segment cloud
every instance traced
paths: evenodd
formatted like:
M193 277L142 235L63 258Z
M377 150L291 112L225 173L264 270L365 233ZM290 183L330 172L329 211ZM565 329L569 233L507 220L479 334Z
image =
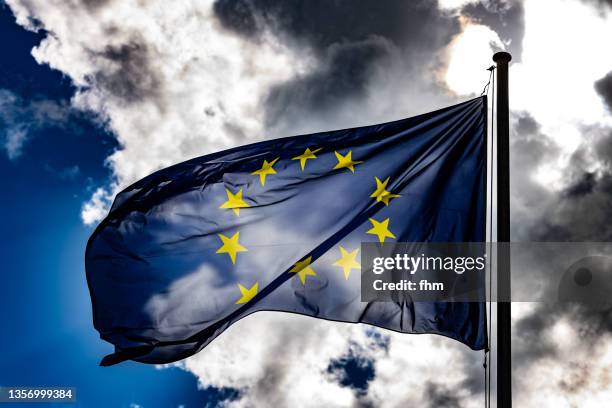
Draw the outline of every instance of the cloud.
M521 406L562 406L599 407L612 397L612 389L608 373L612 357L609 346L612 341L610 329L610 310L596 311L576 304L554 305L521 303L515 307L517 321L513 338L513 351L514 377L517 381L515 403Z
M250 1L186 2L160 14L161 0L140 4L111 1L95 5L91 2L52 4L41 0L28 1L10 0L9 4L19 23L32 30L42 27L49 33L33 51L35 59L65 73L79 89L71 101L76 108L93 111L117 137L120 147L106 160L115 177L108 185L100 187L83 207L82 217L88 224L98 221L108 208L108 203L119 189L158 168L209 152L263 138L383 121L422 112L458 100L445 93L439 74L444 68L446 46L460 30L457 18L440 12L432 2L391 1L384 7L373 7L367 2L302 3L266 0Z
M100 52L92 51L92 58L99 60L100 69L87 79L91 84L105 90L119 100L126 104L130 104L145 100L155 100L160 98L160 88L162 84L157 72L151 66L157 56L142 39L135 38L126 43L118 45L108 45Z
M557 194L546 186L540 174L540 169L545 168L547 163L554 162L557 156L561 153L561 149L552 138L542 132L541 126L527 111L511 113L511 166L510 171L512 176L510 181L512 217L512 235L516 241L526 241L534 239L533 228L541 223L548 210L557 201Z
M522 62L514 65L511 83L513 109L527 111L540 123L543 132L553 138L564 151L560 158L552 170L558 173L565 167L570 156L584 139L581 134L580 126L586 124L611 124L611 119L593 87L593 83L605 75L612 65L612 55L592 51L603 47L612 33L612 15L601 15L595 9L580 2L542 0L531 0L524 2L526 23ZM541 29L552 8L556 8L556 18L546 24L546 30ZM549 184L560 188L559 180ZM568 26L581 28L577 30L567 30ZM563 61L553 66L552 61ZM590 47L584 47L584 43L589 43Z
M80 166L76 165L63 168L57 169L48 164L45 164L44 168L49 172L55 175L62 180L70 181L74 180L80 175L81 171Z
M303 406L306 400L312 406L346 406L355 398L349 389L342 387L329 376L325 375L330 360L343 354L347 345L346 340L347 329L356 341L362 342L364 335L356 326L336 325L321 325L306 317L275 313L260 312L238 322L223 333L223 341L214 341L200 353L179 364L196 374L203 386L226 387L238 388L241 392L241 398L234 401L232 406Z
M583 1L587 4L592 5L596 7L601 11L605 13L606 12L612 9L612 0L581 0Z
M612 55L592 51L598 49L605 49L608 38L612 37L612 14L601 14L595 8L581 2L542 0L525 0L521 6L514 6L524 11L524 18L515 17L510 21L521 22L522 29L505 29L506 33L523 34L520 49L522 53L515 57L512 65L510 82L511 108L517 112L526 112L538 122L541 130L560 150L556 158L549 157L540 167L534 170L541 184L553 190L562 190L567 182L563 177L563 172L572 156L584 140L583 127L597 125L612 126L612 119L592 84L606 75L612 65ZM467 27L457 39L456 44L466 41L465 47L471 50L482 49L481 55L488 53L487 42L495 41L495 33L486 35L484 5L469 5L464 8L468 14ZM452 90L461 94L468 94L469 87L464 88L466 83L476 83L477 76L475 66L464 69L456 69L454 64L468 64L462 56L469 55L463 50L452 59L445 79ZM556 18L549 22L549 13L554 7L557 11ZM496 25L496 31L503 32L503 22ZM487 66L492 63L483 58L482 65ZM568 30L567 26L580 27L580 30ZM551 61L563 61L552 66ZM481 35L473 34L479 28ZM489 6L498 2L488 2ZM480 9L480 14L473 11ZM540 29L545 24L547 29ZM584 47L587 42L590 46Z
M525 34L520 48L523 54L511 64L510 88L512 115L511 177L513 236L515 240L557 240L598 238L607 239L607 233L601 230L607 220L608 166L605 153L612 124L612 118L604 104L608 82L606 74L612 66L612 57L591 51L604 46L608 37L612 37L612 16L600 13L594 8L581 2L536 0L527 0L520 6L513 6L524 11L524 18L514 17L514 21L523 21L522 29L506 29L506 33ZM495 40L495 33L480 24L488 20L483 10L501 2L489 2L484 4L469 4L463 8L472 20L466 20L466 28L455 41L455 46L474 50L481 49L480 55L487 55L488 42ZM464 84L477 81L475 66L461 68L474 58L463 58L467 53L463 51L452 54L446 80L451 90L466 95L470 88ZM549 9L558 7L557 17L553 23L548 23ZM563 57L563 63L551 66L550 62ZM582 28L577 32L567 30L568 25ZM509 10L508 5L516 2L505 2L504 10ZM589 41L595 48L582 46ZM544 23L548 29L541 30Z
M6 89L0 89L0 140L8 158L12 160L18 159L22 154L25 145L35 132L45 127L63 127L68 121L72 114L70 106L66 103L47 100L38 98L24 99L18 95Z
M515 405L530 406L597 407L611 398L608 371L611 359L612 329L612 310L587 304L559 303L513 303L513 375L517 380L515 384ZM541 132L541 128L534 120L521 118L517 127L523 136L515 138L513 149L513 178L524 178L511 184L519 191L514 197L513 216L513 232L516 240L533 241L563 241L606 242L612 238L610 197L612 193L612 179L610 171L610 150L612 134L609 128L581 128L585 138L595 142L590 146L585 143L573 153L563 174L564 186L559 192L543 186L533 175L536 169L555 157L561 149L554 140ZM552 300L558 296L554 287L544 287ZM593 171L593 163L598 164Z
M612 114L612 71L608 73L603 77L595 82L595 89L598 93L603 99Z
M477 95L481 93L483 84L483 79L486 73L485 69L492 65L491 56L494 52L504 48L503 44L497 33L486 26L478 24L474 24L464 19L464 31L454 39L449 49L450 57L450 62L445 76L445 80L448 86L455 92L462 95Z
M457 101L455 97L446 93L445 84L438 79L446 64L446 48L452 39L461 29L457 16L443 12L432 2L425 1L409 2L393 0L381 5L372 1L353 2L345 0L334 2L316 1L306 2L270 0L236 1L217 0L214 5L215 15L224 27L250 43L258 44L262 32L271 33L305 61L304 68L295 75L270 87L264 100L265 127L270 136L282 136L368 124L403 117Z
M372 0L353 2L349 0L341 0L330 3L324 0L315 0L306 3L295 0L261 0L239 1L217 0L215 4L216 14L224 25L230 29L240 32L252 39L252 33L269 27L274 33L297 46L310 46L317 54L325 53L330 46L337 43L361 41L371 36L382 37L411 52L431 53L436 47L445 45L450 37L458 31L457 19L442 14L436 5L423 0L408 3L400 0L390 0L383 5Z
M430 335L408 335L380 330L363 325L334 323L303 316L276 312L259 312L236 323L198 354L175 365L191 371L199 377L200 387L237 388L240 396L227 404L232 407L298 406L303 407L433 406L429 401L439 401L446 395L452 394L461 407L476 407L481 405L484 390L480 384L475 388L466 385L475 375L482 379L482 353L470 351L465 346L447 338Z
M456 392L445 385L432 382L427 382L426 393L429 404L428 406L432 408L436 407L453 408L461 408L461 399L458 397Z
M28 136L27 131L21 128L8 128L5 132L5 141L4 146L8 157L12 160L18 158L22 152L22 148L26 141Z
M111 198L108 191L106 189L99 187L95 191L89 201L83 205L81 213L82 220L86 224L92 224L101 219L106 215L106 209L111 207Z
M525 26L523 1L519 0L491 0L483 2L470 2L461 8L461 14L474 24L488 27L494 31L504 45L503 48L512 54L515 62L520 61L522 53L522 39L524 35Z
M307 63L271 35L262 32L257 43L242 39L223 27L213 13L212 1L184 2L169 8L161 0L144 3L110 1L96 5L92 2L74 2L52 3L42 0L28 1L10 0L8 4L16 16L17 22L30 29L44 28L48 34L32 52L37 61L59 70L69 77L78 89L72 100L73 107L94 112L117 137L120 147L107 160L115 178L108 186L101 186L83 208L83 220L89 223L97 222L103 216L114 193L128 184L159 168L192 157L265 137L264 112L261 101L269 87L291 77Z

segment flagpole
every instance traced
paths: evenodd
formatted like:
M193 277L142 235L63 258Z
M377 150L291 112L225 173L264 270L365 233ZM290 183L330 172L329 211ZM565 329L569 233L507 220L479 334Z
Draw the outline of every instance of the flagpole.
M496 152L497 168L497 242L502 243L498 248L497 271L497 408L511 408L512 404L511 336L511 304L510 253L508 244L503 244L510 242L510 206L509 141L509 103L508 80L508 66L512 56L506 52L498 52L493 56L493 60L497 65L496 71L497 79L496 83L497 105L497 148Z

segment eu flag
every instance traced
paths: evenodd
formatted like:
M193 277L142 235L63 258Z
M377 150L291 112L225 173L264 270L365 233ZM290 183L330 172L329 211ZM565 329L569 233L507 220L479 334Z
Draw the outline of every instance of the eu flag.
M236 321L258 310L291 312L336 321L365 323L406 333L433 333L451 337L475 349L483 349L487 343L485 305L481 302L450 303L436 302L360 302L360 242L483 242L485 237L486 133L486 101L485 96L427 114L383 124L270 140L203 156L163 169L137 182L118 194L107 217L102 221L89 240L86 253L86 272L93 305L94 324L103 339L115 345L115 353L101 361L106 366L129 359L147 363L169 363L195 354Z

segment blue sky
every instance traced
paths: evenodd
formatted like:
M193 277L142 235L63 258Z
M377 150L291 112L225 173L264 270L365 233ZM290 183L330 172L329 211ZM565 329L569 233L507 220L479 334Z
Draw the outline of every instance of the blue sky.
M6 154L0 155L0 172L3 176L0 219L2 271L3 282L0 288L0 320L2 324L0 348L8 352L0 353L0 384L6 386L69 386L77 388L78 402L69 406L97 407L140 405L144 407L194 406L215 405L215 401L229 394L214 390L198 391L196 376L177 368L159 370L154 367L130 362L109 368L98 367L98 363L102 356L112 351L111 346L100 340L91 323L91 306L85 278L83 260L85 244L93 228L83 225L80 216L81 207L95 185L105 184L111 176L103 161L116 146L115 139L90 117L81 113L70 120L69 124L46 123L30 132L20 155L10 160ZM23 106L34 100L52 101L59 104L67 103L74 90L69 80L59 72L37 64L30 54L31 48L40 41L42 35L29 32L16 25L9 9L4 5L0 9L0 38L5 39L0 44L0 88L18 96ZM36 120L26 113L17 120L23 123ZM7 132L6 123L0 123L0 132Z

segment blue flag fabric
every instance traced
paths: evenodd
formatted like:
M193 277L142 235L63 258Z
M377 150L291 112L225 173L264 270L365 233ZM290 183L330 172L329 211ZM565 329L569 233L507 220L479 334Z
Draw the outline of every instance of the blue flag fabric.
M118 194L108 215L91 235L86 252L86 272L93 305L94 324L103 339L115 345L115 353L104 358L101 365L111 365L128 359L148 363L169 363L197 353L236 321L256 311L285 311L336 321L365 323L406 333L433 333L451 337L476 350L487 347L485 303L383 302L360 302L360 242L481 242L485 240L486 130L486 101L483 97L427 114L383 124L265 141L200 157L163 169L133 184Z

